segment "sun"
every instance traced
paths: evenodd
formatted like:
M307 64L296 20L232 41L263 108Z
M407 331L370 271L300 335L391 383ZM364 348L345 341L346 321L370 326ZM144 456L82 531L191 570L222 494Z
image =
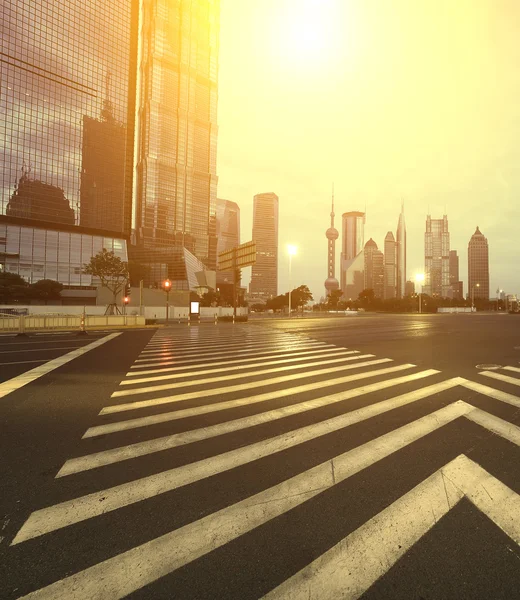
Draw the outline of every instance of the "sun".
M308 68L314 64L324 63L333 54L334 48L340 41L341 26L339 21L341 0L281 0L274 29L275 38L274 47L280 61L294 67L299 66Z

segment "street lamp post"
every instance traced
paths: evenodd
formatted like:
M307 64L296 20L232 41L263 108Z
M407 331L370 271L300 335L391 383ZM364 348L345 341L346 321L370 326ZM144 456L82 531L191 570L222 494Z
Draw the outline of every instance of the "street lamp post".
M419 314L423 313L422 312L422 307L421 303L422 297L422 285L424 281L425 277L424 274L420 273L421 274L416 274L416 275L415 279L417 284L421 286L421 290L418 294L419 300Z
M166 293L166 324L168 324L169 320L169 291L170 293L172 282L168 279L163 282L163 288Z
M294 245L288 244L287 249L289 257L289 294L288 298L289 302L289 316L291 319L291 290L292 286L291 277L291 272L292 256L297 254L297 247Z
M480 285L481 284L477 283L472 286L472 312L475 307L474 302L474 293L475 287L480 287Z

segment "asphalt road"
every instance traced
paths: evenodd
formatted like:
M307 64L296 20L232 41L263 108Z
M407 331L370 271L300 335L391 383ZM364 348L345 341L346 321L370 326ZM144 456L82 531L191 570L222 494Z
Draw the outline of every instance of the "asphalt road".
M520 584L520 318L506 315L442 315L404 316L364 314L357 317L284 320L169 328L89 337L82 354L0 398L0 598L211 598L240 600L258 598L509 599L516 597ZM475 368L484 362L497 368Z

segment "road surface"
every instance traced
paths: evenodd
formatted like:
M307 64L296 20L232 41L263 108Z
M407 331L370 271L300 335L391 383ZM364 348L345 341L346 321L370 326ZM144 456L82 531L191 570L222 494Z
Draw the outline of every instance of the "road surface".
M367 315L345 318L297 319L239 324L201 325L99 334L71 344L71 349L35 366L41 371L8 372L1 397L0 598L185 598L189 599L324 598L511 599L520 588L520 319L507 315Z

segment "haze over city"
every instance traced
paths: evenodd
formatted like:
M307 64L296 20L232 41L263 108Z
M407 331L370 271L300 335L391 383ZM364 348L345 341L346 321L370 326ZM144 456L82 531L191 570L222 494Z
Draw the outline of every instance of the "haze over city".
M222 0L219 85L218 194L240 204L242 242L251 238L253 194L272 191L279 195L279 294L288 290L286 243L297 244L299 252L292 262L293 284L308 284L316 300L325 295L327 243L324 233L329 223L331 184L336 183L336 227L340 228L342 212L366 209L365 241L372 237L382 250L385 233L396 228L401 203L404 199L407 231L407 278L424 270L424 232L427 212L435 219L448 214L451 247L460 255L460 275L467 295L467 244L477 225L488 239L490 258L490 296L500 287L510 293L519 292L517 255L513 247L520 215L520 85L518 29L520 5L513 0L475 2L471 0L428 2L401 0L387 2L335 0Z

